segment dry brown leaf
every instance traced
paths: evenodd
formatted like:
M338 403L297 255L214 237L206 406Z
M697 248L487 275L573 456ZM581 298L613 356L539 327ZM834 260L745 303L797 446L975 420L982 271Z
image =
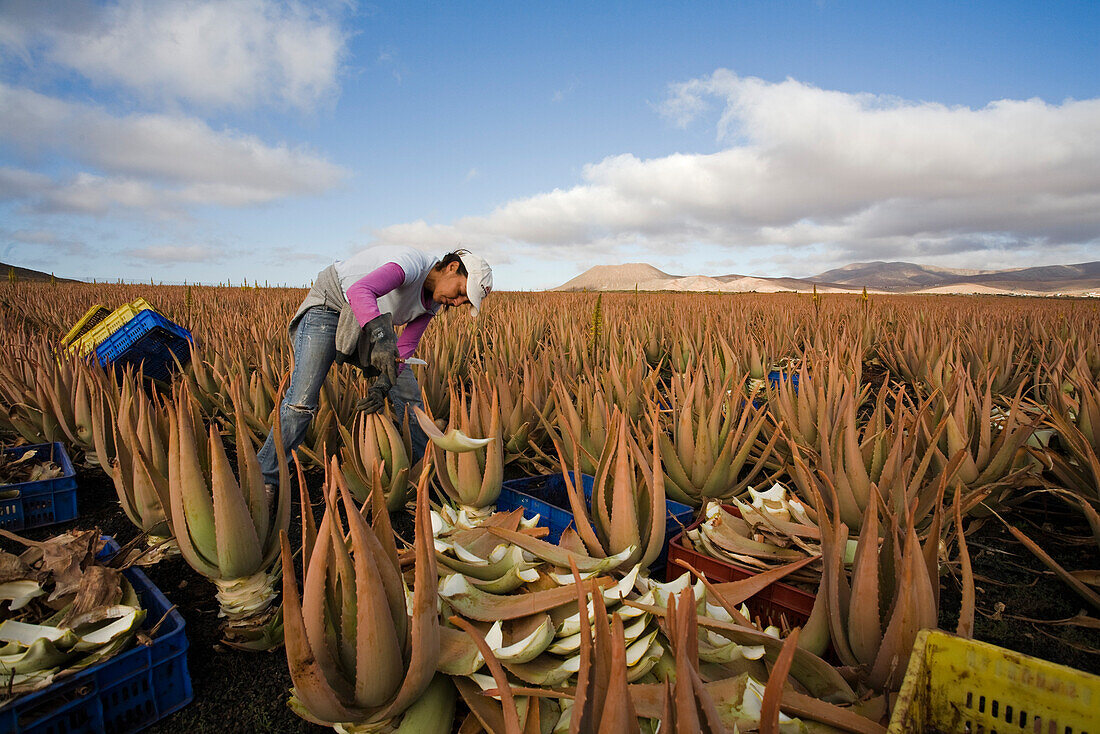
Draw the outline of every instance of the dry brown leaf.
M63 618L60 626L69 627L73 620L95 610L116 605L122 600L122 573L116 569L97 565L92 565L87 568L82 575L72 604Z

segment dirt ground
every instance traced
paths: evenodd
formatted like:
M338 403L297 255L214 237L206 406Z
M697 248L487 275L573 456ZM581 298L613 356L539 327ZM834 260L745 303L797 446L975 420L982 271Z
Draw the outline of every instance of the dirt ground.
M992 516L967 537L975 579L976 595L975 638L1013 650L1100 675L1100 630L1064 622L1080 614L1090 615L1095 624L1097 612L1011 535L1000 521ZM1069 512L1066 505L1055 500L1039 497L1024 503L1006 517L1069 571L1100 569L1100 557L1096 543L1080 511ZM953 632L957 624L960 595L957 580L948 573L941 580L940 627Z
M325 731L296 717L285 705L291 684L283 651L268 653L247 653L219 646L219 621L213 587L176 556L146 570L152 580L179 609L185 620L189 643L188 664L194 691L194 702L149 728L149 732L175 734L214 731L226 726L252 732L304 732ZM1067 619L1086 609L1088 605L1017 543L996 519L988 519L969 539L978 589L975 635L978 639L1095 673L1100 673L1100 630L1049 623ZM1100 569L1100 558L1083 522L1056 503L1038 500L1023 507L1012 516L1022 529L1070 569ZM80 528L96 527L124 543L137 534L120 509L113 486L100 469L78 469L79 518L71 525ZM954 631L959 603L958 585L949 571L942 580L941 627ZM68 524L26 532L27 537L46 538ZM295 496L292 544L300 534L298 501ZM394 519L402 534L411 531L411 516ZM307 475L307 482L315 491L322 481L319 471ZM1072 537L1088 539L1092 544L1072 541Z

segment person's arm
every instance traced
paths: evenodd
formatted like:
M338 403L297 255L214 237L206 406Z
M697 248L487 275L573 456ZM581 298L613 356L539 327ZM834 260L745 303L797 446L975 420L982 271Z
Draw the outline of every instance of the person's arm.
M369 322L381 314L377 304L377 299L402 285L405 279L405 271L396 263L390 262L372 271L349 287L347 294L348 300L360 326L364 326Z
M397 341L398 353L402 359L412 356L433 315L432 313L425 313L409 322L405 327ZM405 364L401 362L398 366L399 373L405 368Z

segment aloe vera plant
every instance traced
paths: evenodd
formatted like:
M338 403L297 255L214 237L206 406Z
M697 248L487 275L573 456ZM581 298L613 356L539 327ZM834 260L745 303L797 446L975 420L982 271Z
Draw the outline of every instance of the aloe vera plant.
M959 473L966 453L959 451L947 456L934 447L948 429L948 420L933 421L931 415L936 395L913 405L908 401L904 389L883 385L879 390L869 417L862 425L859 416L862 409L857 401L853 384L843 391L834 408L836 434L819 433L819 451L804 449L797 438L788 437L787 446L792 458L790 475L802 501L812 517L817 511L815 493L837 500L840 519L854 533L858 532L867 507L873 503L876 491L895 513L901 514L901 508L915 502L914 522L923 527L930 517L937 495L925 489L948 481ZM973 505L973 494L967 494L967 502Z
M373 527L362 517L334 458L329 467L325 514L313 543L303 545L303 589L299 592L293 562L293 553L285 529L280 532L286 648L293 688L290 704L293 710L308 721L350 732L410 731L450 732L451 718L438 716L439 707L447 711L446 686L432 687L441 647L437 610L437 577L427 491L429 473L424 471L418 483L415 540L416 560L411 598L409 602L382 493L373 494ZM408 729L397 726L401 716L411 719Z
M109 403L110 395L105 391L96 394L91 405L93 443L105 471L111 478L123 510L132 523L145 534L151 551L143 556L143 563L154 563L165 555L179 553L178 546L173 538L169 505L169 467L167 423L162 416L166 407L158 397L151 398L126 379L122 385L116 404Z
M670 497L676 501L697 506L708 499L731 497L741 493L764 469L779 438L778 432L773 432L770 441L757 443L768 416L765 410L753 407L743 396L742 384L724 383L711 390L706 389L703 373L699 372L682 389L674 390L671 395L672 425L667 429L662 426L652 426L658 436L666 489ZM648 415L656 419L660 414L657 403L651 403Z
M212 425L206 431L185 382L176 392L169 416L168 483L172 524L182 555L189 565L216 585L221 614L227 619L224 629L226 643L246 649L266 649L281 643L281 632L275 586L279 571L275 563L279 552L278 535L290 525L290 474L281 440L276 441L280 480L276 495L268 498L256 454L243 419L235 420L239 479L235 477L219 433Z
M474 389L467 394L464 390L452 397L449 430L445 437L422 410L415 408L416 419L431 441L437 480L450 500L473 515L484 515L491 511L502 488L503 476L503 442L500 427L499 397L494 389L491 402L485 403L487 396Z
M353 494L360 503L366 502L371 488L371 475L376 469L380 472L388 509L393 512L403 507L407 501L412 448L407 426L399 430L388 413L361 414L356 419L352 430L348 431L343 425L338 426L342 437L341 458L347 483Z
M79 359L56 356L50 344L36 341L28 343L16 354L0 358L0 403L5 409L0 415L0 424L31 442L48 441L64 441L87 452L94 450L91 428L93 394L107 387L108 380L103 372Z
M1018 388L1014 398L1003 408L997 405L994 397L992 376L985 380L983 390L964 377L955 381L938 407L945 425L938 442L932 442L940 451L937 462L942 466L959 451L965 452L957 476L966 487L979 487L1005 482L1017 487L1024 486L1027 474L1032 473L1031 464L1020 461L1022 450L1040 421L1040 417L1027 415L1024 408L1023 385Z
M1067 450L1063 453L1048 450L1036 451L1066 487L1095 502L1100 499L1100 385L1091 377L1089 369L1083 358L1077 368L1078 378L1062 383L1072 388L1072 397L1062 390L1056 392L1046 422L1057 432L1060 442Z
M553 403L550 399L551 375L550 364L529 358L523 362L522 370L512 371L502 364L495 363L496 376L495 381L500 402L501 424L504 437L505 464L516 462L522 465L532 466L532 446L540 446L545 438L544 424L553 409Z
M659 449L659 433L653 418L651 464L634 441L628 430L628 419L615 408L612 415L611 427L600 457L593 484L590 511L586 505L582 491L580 464L574 465L571 477L565 458L561 459L562 471L580 539L591 555L606 557L633 549L626 558L629 564L639 564L645 569L656 559L664 545L666 514L665 484Z
M885 339L878 352L879 358L895 373L905 378L913 388L927 395L936 390L943 390L960 369L957 337L947 332L941 332L931 325L917 322L909 323L900 333L896 333Z
M913 517L905 507L900 516L888 512L877 499L867 505L863 516L850 582L843 569L843 557L847 540L847 527L840 519L839 508L819 494L815 497L821 537L823 572L813 614L801 644L809 650L822 650L829 640L842 663L857 669L868 686L876 690L896 690L900 685L917 632L922 628L936 627L938 614L939 532L932 532L922 547L917 535ZM942 508L936 507L937 524Z
M569 466L579 466L583 473L594 474L609 431L611 415L611 410L603 392L587 383L581 383L574 386L573 397L564 382L557 380L553 386L555 412L551 421L543 421L546 432L560 455L558 459L565 458ZM558 466L559 462L547 455L541 454L549 466Z

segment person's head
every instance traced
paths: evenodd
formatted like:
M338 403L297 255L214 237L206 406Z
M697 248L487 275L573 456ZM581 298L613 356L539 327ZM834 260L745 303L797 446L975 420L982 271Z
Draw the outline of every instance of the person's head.
M433 277L430 284L431 296L434 301L449 306L457 306L467 303L471 304L470 316L477 316L482 300L492 291L492 272L485 260L461 248L445 255L433 268Z

